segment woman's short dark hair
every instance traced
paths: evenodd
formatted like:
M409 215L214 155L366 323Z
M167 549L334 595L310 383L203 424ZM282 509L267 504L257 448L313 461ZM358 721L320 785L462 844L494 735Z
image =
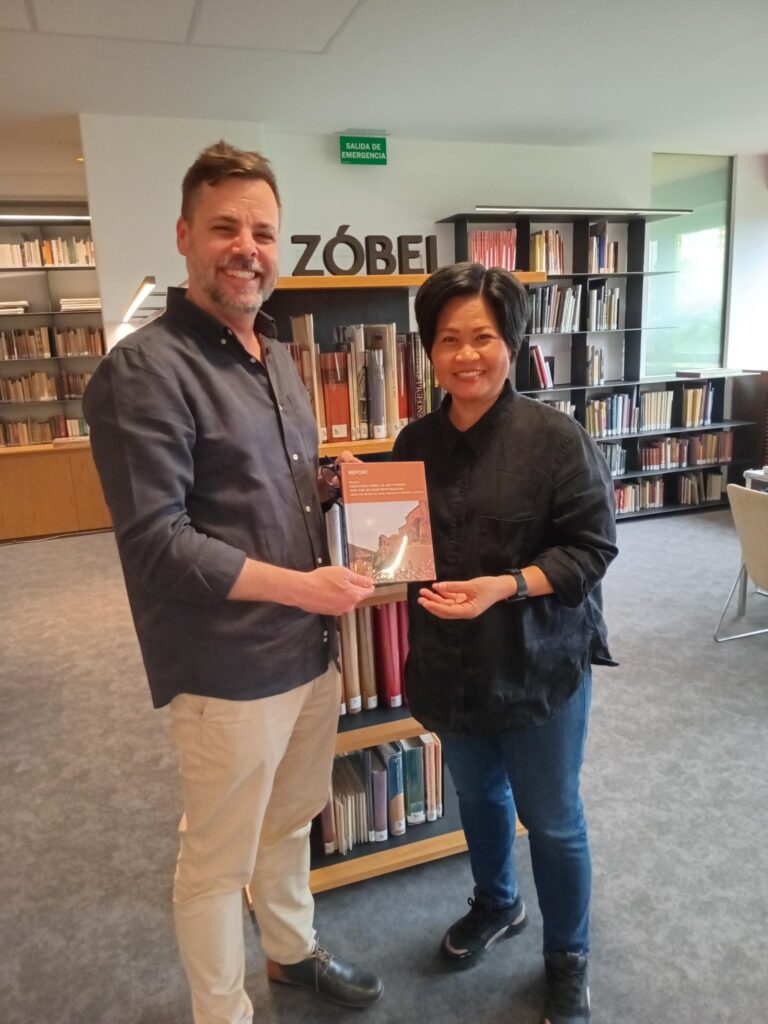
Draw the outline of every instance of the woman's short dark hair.
M271 189L280 208L280 199L275 175L268 160L256 151L244 151L222 140L202 151L186 173L182 185L182 203L181 214L185 221L190 220L196 198L204 185L215 186L227 178L236 177L248 180L263 180Z
M510 272L497 267L486 269L482 264L465 262L441 268L431 275L420 287L415 298L415 311L421 342L428 355L431 355L439 316L446 303L458 296L482 296L493 311L499 331L510 352L511 358L516 356L527 328L529 317L529 296L522 284Z

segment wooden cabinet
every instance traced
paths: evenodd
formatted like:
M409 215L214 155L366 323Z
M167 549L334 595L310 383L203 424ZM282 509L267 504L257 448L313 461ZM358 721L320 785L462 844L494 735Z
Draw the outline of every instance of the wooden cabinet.
M0 541L109 528L111 523L88 442L79 441L60 446L56 445L0 448Z

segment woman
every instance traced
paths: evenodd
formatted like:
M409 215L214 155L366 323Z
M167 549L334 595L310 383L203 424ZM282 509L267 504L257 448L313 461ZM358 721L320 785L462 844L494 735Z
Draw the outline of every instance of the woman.
M544 1022L572 1024L589 1020L587 973L590 858L579 785L590 703L592 663L611 664L600 606L599 582L617 552L612 487L606 462L578 422L543 403L518 395L507 380L528 323L529 304L526 290L506 271L465 263L437 270L421 287L414 303L421 340L446 396L439 410L407 426L396 439L393 458L425 461L438 581L427 588L409 586L410 652L406 668L407 693L414 717L439 734L457 793L475 884L469 912L447 930L440 948L448 963L460 969L474 965L493 943L518 933L525 924L525 909L518 891L512 851L516 814L528 831L534 877L543 920L546 989Z

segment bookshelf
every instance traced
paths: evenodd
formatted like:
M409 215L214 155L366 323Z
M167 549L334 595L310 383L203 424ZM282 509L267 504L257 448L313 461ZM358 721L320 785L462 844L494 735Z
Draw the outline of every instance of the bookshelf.
M73 299L98 297L98 282L90 239L90 217L83 203L0 204L0 541L110 527L110 521L85 434L80 402L81 391L105 350L100 308L71 309ZM66 434L64 441L52 440Z
M399 334L412 329L411 308L413 293L426 279L427 275L342 276L281 278L264 310L276 319L279 338L291 338L290 317L308 313L313 314L315 338L322 348L329 348L334 341L334 329L340 324L395 322ZM444 815L436 821L408 827L405 834L385 842L358 846L345 855L313 856L310 885L314 894L462 852L467 848L451 783L444 784ZM417 736L427 730L410 715L407 708L388 709L380 708L340 716L336 745L336 754L347 753L390 741ZM393 438L320 444L321 456L335 456L346 448L359 456L383 454L391 450ZM361 604L369 606L406 599L405 585L389 585L377 588L377 594ZM524 283L543 283L547 278L543 272L517 274Z
M40 444L61 436L87 436L81 413L80 401L85 384L104 351L104 338L88 211L83 204L59 204L33 208L23 205L0 205L0 442L1 446Z
M664 439L685 438L692 453L701 435L732 435L751 425L748 419L728 415L733 381L741 375L715 369L701 372L698 378L643 376L643 333L651 329L643 321L648 279L663 272L645 270L646 225L654 220L685 215L689 210L533 208L478 208L474 212L451 215L441 222L454 224L456 261L467 260L484 251L483 246L497 244L489 251L514 255L514 267L527 270L541 258L547 267L546 283L530 285L535 312L515 367L517 391L542 400L555 402L575 416L602 447L618 445L611 453L619 467L612 467L619 519L725 506L723 475L736 481L749 460L737 437L701 443L721 449L695 465L686 450L687 466L659 456L659 468L649 468L648 448L665 448ZM692 425L686 414L691 389L705 388L709 406L707 422ZM553 383L543 382L536 366L536 346L540 356L554 360ZM693 500L690 474L700 475L703 500L690 505L681 499ZM566 303L570 288L581 290L578 310ZM655 414L665 401L668 407L661 421ZM598 305L598 295L604 298L604 309ZM560 289L559 307L554 289Z

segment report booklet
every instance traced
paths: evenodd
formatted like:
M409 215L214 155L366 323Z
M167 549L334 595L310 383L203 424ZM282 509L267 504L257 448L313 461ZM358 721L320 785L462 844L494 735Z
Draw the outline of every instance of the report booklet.
M354 571L371 576L376 584L399 582L431 581L435 579L435 565L423 462L370 462L366 463L342 463L340 467L345 524L347 565Z

